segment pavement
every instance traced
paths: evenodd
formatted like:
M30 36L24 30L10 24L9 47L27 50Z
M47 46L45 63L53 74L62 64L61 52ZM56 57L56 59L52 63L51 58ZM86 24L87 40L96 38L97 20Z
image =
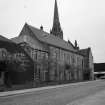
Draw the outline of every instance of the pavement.
M96 89L98 91L96 88L97 87L93 87L93 91L92 88L88 88L89 84L94 86L95 85L96 85L100 84L100 82L102 82L102 84L104 84L104 81L98 81L94 82L95 81L88 81L90 82L86 82L74 83L62 85L52 86L38 88L28 89L20 90L12 91L4 92L0 92L1 102L3 98L1 97L7 97L5 98L4 99L4 100L7 99L7 103L7 104L2 104L3 105L13 105L12 102L10 103L12 104L8 104L8 101L9 103L8 99L10 98L10 100L12 99L13 102L17 101L21 100L22 97L25 97L23 96L18 96L21 98L16 97L21 94L23 95L24 94L25 96L26 97L22 99L22 100L26 98L26 101L27 99L29 103L30 102L35 103L43 101L42 102L42 103L47 100L48 102L48 99L53 101L55 100L55 102L60 99L63 100L63 97L67 98L62 101L63 102L65 101L65 104L62 103L62 105L101 105L105 105L105 93L104 85L98 85L100 86L98 87L102 86L102 88L99 89L102 89L103 88L104 90L102 90L98 92L97 92L93 95L85 96L87 97L82 97L76 100L72 101L70 103L69 98L72 100L74 96L76 97L80 96L82 91L83 92L85 92L81 90L88 90L89 94L93 92ZM61 87L65 87L66 90L62 90L63 93L60 92L60 90L55 90L57 91L53 90L52 91L48 89L60 88ZM28 98L30 97L24 93L30 93L31 92L36 92L36 94L33 99L33 94L32 96L31 94L32 97ZM20 104L18 105L26 105L26 103L22 104L24 103L20 101ZM50 91L41 92L43 93L39 92L42 90L48 90ZM14 100L13 97L9 97L8 97L9 96L14 96L15 94ZM53 96L53 93L55 97L51 96L50 97L51 93ZM55 105L61 105L61 103L60 104L58 103L59 104L54 104ZM47 98L48 93L50 95ZM53 104L46 104L48 105L53 105ZM77 95L75 96L75 93L77 93ZM63 96L62 94L66 94L65 95ZM66 101L68 101L69 101L67 104ZM44 104L40 104L41 105L46 105ZM73 88L71 87L69 86L73 86ZM36 105L40 105L38 104L36 104ZM82 85L85 84L87 85ZM68 93L70 92L71 94ZM53 92L55 91L55 93ZM17 100L15 99L17 98ZM36 98L36 102L35 100Z
M99 92L94 95L90 96L87 97L79 100L73 101L73 102L66 105L105 105L105 90L100 92Z
M4 92L0 92L0 97L10 96L15 95L27 93L32 92L43 90L48 89L52 89L56 88L65 87L71 85L77 85L86 83L91 82L93 81L89 81L85 82L81 82L68 84L59 85L53 86L49 86L37 88L26 89L20 90L8 91Z

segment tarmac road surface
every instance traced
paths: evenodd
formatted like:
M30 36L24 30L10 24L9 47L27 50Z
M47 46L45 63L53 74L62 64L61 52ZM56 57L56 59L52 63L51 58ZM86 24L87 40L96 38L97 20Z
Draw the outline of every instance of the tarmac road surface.
M105 90L105 80L99 80L97 81L91 81L83 83L76 83L65 85L61 85L61 87L54 87L54 85L51 89L51 87L45 88L40 89L40 88L35 91L31 90L33 91L28 92L24 92L21 94L10 95L8 96L9 95L1 96L0 99L0 105L72 105L69 103L71 103L78 100L85 99L83 98L94 96L94 94L101 92ZM75 105L74 103L73 105Z

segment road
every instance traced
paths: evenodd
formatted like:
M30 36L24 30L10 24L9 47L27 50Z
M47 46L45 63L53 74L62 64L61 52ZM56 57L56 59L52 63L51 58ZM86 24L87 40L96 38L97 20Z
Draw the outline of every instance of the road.
M94 94L102 91L105 90L105 80L100 80L98 81L92 81L84 83L79 83L71 84L67 86L61 87L50 89L46 89L33 92L26 93L22 94L14 95L10 96L0 97L0 105L66 105L76 100L77 100L90 96L94 95Z

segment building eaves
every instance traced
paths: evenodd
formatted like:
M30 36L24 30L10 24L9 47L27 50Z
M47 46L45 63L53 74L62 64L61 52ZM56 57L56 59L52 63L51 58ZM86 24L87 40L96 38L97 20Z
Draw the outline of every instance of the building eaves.
M0 41L5 42L13 43L11 40L1 35L0 36Z
M70 50L74 52L76 52L76 51L73 46L73 45L57 37L42 30L36 28L32 26L28 25L30 29L37 38L41 41L50 45L54 46L65 49L66 50Z

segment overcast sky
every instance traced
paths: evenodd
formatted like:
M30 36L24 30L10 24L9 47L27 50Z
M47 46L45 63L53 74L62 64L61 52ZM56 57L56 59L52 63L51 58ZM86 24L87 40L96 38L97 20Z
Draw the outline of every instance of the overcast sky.
M73 44L75 40L77 40L80 47L80 48L84 48L91 47L92 49L93 54L94 58L94 62L105 62L105 16L105 0L57 0L58 4L59 13L61 25L62 28L64 33L64 39L67 40L69 39ZM49 32L49 31L52 27L53 19L54 5L54 1L56 0L0 0L0 34L8 38L12 38L13 37L18 36L25 22L38 28L42 25L41 24L43 25L45 31Z

